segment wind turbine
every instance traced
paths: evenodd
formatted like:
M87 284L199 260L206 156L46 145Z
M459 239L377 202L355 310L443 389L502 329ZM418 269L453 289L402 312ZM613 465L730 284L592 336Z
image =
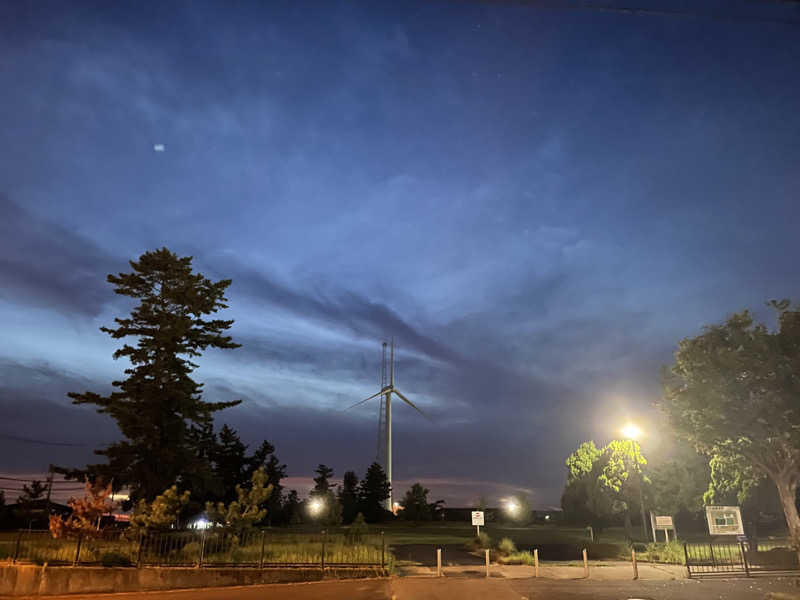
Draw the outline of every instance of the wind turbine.
M389 357L387 362L387 342L383 342L382 349L381 389L376 393L350 406L348 410L381 396L381 407L379 421L378 453L380 460L381 441L385 441L385 452L384 456L385 464L385 472L390 487L392 483L392 417L391 406L392 394L397 395L400 399L420 413L423 417L428 418L420 409L396 388L394 382L394 342L392 337ZM391 512L393 508L392 495L393 489L390 493L386 507ZM381 439L383 433L384 440Z

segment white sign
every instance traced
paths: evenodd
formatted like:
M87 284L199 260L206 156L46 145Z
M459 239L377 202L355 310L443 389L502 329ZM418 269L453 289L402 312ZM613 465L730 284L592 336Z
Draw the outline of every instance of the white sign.
M708 527L710 535L743 535L744 533L740 509L738 506L706 506L706 512Z
M484 526L484 511L472 511L471 515L472 519L472 526Z
M670 529L674 528L672 516L655 516L655 525L656 529Z

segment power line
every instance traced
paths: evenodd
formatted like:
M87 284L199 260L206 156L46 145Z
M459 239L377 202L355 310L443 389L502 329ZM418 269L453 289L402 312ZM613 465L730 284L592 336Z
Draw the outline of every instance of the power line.
M34 480L42 482L42 479L32 478L20 478L0 476L0 480L13 481L27 483L32 483ZM62 485L67 484L75 486L77 484L73 481L65 480L52 481L52 485Z
M85 447L89 444L81 443L57 442L23 437L2 433L0 433L0 438L19 442L54 446L73 447Z
M706 19L731 22L784 24L794 26L800 26L800 18L794 19L771 17L756 15L693 12L679 9L659 8L645 8L629 5L618 5L605 3L585 2L556 2L545 0L465 0L475 2L497 4L515 4L529 6L536 8L558 10L593 10L599 12L617 13L632 16L657 16L680 17L699 19ZM781 3L789 5L800 5L800 0L772 0L772 3Z

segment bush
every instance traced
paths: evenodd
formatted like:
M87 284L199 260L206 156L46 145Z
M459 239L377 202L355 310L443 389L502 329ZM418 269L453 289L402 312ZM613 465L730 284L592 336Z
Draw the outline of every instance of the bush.
M685 564L685 554L682 544L676 541L672 541L668 543L649 543L646 550L647 560L654 562L659 562L673 564Z
M524 552L514 552L507 555L498 557L498 563L502 564L525 565L534 565L534 558L532 553L522 551Z
M181 551L182 555L185 560L198 561L199 559L201 547L200 543L196 541L192 541L184 545Z
M133 565L129 557L118 552L107 552L102 555L100 559L101 565L105 567L128 567Z
M647 544L639 542L635 542L631 544L631 548L638 553L642 553L647 551Z
M491 546L491 538L485 532L481 532L480 534L475 537L469 542L467 544L468 548L474 550L485 549L489 549Z
M501 539L497 546L498 553L502 556L507 556L516 553L517 549L513 541L510 538L506 537Z

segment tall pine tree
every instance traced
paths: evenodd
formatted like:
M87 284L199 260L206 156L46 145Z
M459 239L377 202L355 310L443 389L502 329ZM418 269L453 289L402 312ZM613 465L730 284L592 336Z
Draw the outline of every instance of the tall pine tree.
M91 392L69 394L75 404L95 404L98 412L110 415L116 422L125 439L95 452L107 459L108 463L88 466L89 473L114 482L114 488L129 486L132 500L142 499L151 500L173 484L183 485L187 474L197 467L198 452L193 443L192 429L206 426L212 422L214 412L236 405L241 401L210 403L202 399L202 386L190 377L197 365L190 361L208 348L232 349L240 346L225 334L234 321L204 318L227 307L224 293L232 280L212 281L192 270L192 257L179 257L166 248L142 254L138 261L130 261L133 272L107 276L108 281L115 286L115 293L140 301L128 318L115 318L116 328L100 328L114 339L135 339L135 345L126 343L112 355L130 361L130 367L125 369L126 379L112 382L117 390L106 396Z

